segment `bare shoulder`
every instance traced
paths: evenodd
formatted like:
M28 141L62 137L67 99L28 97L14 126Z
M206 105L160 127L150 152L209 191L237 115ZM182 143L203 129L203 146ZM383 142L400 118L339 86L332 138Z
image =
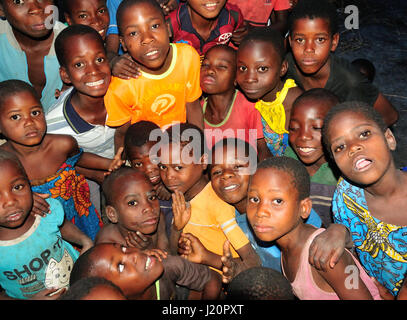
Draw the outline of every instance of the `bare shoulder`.
M298 96L300 96L304 91L300 88L297 86L298 87L293 87L288 90L287 95L284 101L284 106L289 106L290 110L292 105Z
M78 146L77 141L73 137L69 135L57 134L47 134L45 138L44 137L44 142L48 143L51 146L56 149L60 152L65 153L71 153L72 151L73 150L78 148Z
M105 243L118 243L126 245L125 244L125 242L123 238L117 228L116 225L112 224L105 224L99 231L96 236L95 241L95 246L96 244Z

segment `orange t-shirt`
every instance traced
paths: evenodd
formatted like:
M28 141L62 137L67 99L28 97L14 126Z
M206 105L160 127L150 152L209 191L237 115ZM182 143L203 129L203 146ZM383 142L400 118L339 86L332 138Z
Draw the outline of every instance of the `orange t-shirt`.
M150 121L155 123L162 128L178 122L186 122L186 103L195 101L201 96L202 92L200 86L200 59L199 55L193 47L189 45L181 43L171 43L173 50L172 60L169 68L165 73L158 75L149 74L145 72L137 79L124 80L113 76L104 100L108 115L106 124L113 127L122 125L130 121L133 123L143 120Z

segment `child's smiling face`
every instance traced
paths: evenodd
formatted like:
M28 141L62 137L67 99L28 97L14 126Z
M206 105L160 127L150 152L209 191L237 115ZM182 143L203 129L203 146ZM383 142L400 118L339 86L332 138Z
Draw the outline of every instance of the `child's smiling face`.
M217 17L224 6L225 6L226 0L187 0L188 5L191 11L196 14L206 19L213 19Z
M390 150L395 150L396 146L396 142L392 132L388 128L384 133L374 121L367 118L359 112L343 111L333 117L328 128L328 139L331 152L338 167L345 176L352 181L362 185L371 185L377 183L385 174L392 165L394 166Z
M303 18L295 21L289 36L289 41L296 64L302 73L313 75L320 71L326 64L330 56L331 52L335 51L339 40L339 35L338 33L331 35L328 20L321 18L310 19L308 18Z

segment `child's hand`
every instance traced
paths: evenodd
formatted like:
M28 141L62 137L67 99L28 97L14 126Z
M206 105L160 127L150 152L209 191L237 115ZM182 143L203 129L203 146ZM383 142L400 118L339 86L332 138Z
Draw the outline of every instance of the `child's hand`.
M125 147L120 147L111 162L109 167L108 172L105 173L105 176L109 174L113 171L119 169L125 162L125 160L122 160L122 155L124 148Z
M222 271L222 282L225 283L229 283L233 278L237 272L237 264L234 260L231 253L230 248L230 244L229 240L224 241L223 250L223 254L221 258L222 264L223 264Z
M243 26L235 30L232 35L231 39L234 44L238 46L246 35L248 34L249 30L249 25L245 20L243 23Z
M33 192L33 207L31 213L33 215L38 215L44 217L49 213L50 213L50 208L49 210L50 205L45 201L49 196L49 194L44 194Z
M142 251L149 256L153 256L157 258L160 261L162 261L162 259L166 259L168 255L166 251L157 248L153 249L147 249Z
M81 255L94 246L94 244L92 240L88 237L86 235L81 242L82 247L81 250L80 255Z
M111 63L112 67L112 75L118 77L122 79L128 80L132 78L136 79L141 76L141 72L139 67L132 59L128 53L123 54L112 59Z
M332 270L336 264L339 260L343 253L345 248L347 231L345 227L341 225L337 224L331 224L329 228L320 234L316 237L314 239L310 246L309 251L309 263L318 270L327 271L329 266Z
M132 232L130 230L125 238L126 244L129 247L135 247L144 250L152 246L152 240L150 236L143 235L140 231Z
M160 5L165 15L167 15L172 11L178 8L178 4L176 0L159 0Z
M173 202L172 204L173 212L173 224L178 231L182 230L188 222L191 216L191 209L190 204L186 202L183 194L179 191L174 191L176 192L172 194L172 198Z
M157 194L158 199L163 200L170 200L171 198L171 192L169 192L163 184L164 183L161 183L154 187Z
M179 247L178 252L180 256L192 262L201 264L206 259L204 259L207 249L203 245L199 239L193 235L189 233L182 233L179 240Z

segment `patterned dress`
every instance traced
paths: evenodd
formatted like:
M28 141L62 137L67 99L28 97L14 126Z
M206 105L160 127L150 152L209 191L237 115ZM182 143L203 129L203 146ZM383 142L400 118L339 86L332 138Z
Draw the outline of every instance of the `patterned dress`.
M84 151L81 148L79 153L67 159L54 175L48 177L40 181L31 182L33 192L50 194L51 198L59 200L64 209L65 217L79 228L83 232L93 240L103 224L99 214L93 205L90 201L90 194L89 187L83 175L77 174L74 166L77 162Z
M344 225L350 229L355 248L361 263L364 267L369 275L374 277L391 292L396 296L401 286L407 270L407 226L398 226L386 223L377 219L370 214L367 205L366 199L364 193L364 189L354 186L344 179L340 178L335 192L333 198L332 207L335 223L339 223Z

